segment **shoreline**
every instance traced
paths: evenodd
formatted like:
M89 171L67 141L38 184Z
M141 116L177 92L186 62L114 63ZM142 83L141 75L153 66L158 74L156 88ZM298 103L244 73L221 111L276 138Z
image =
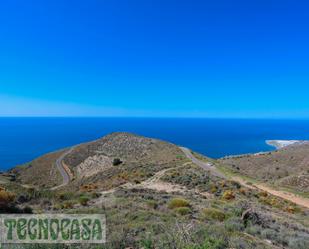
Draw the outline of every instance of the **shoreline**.
M251 156L251 155L255 156L267 154L273 151L279 150L285 148L289 146L295 145L299 145L307 143L309 143L309 140L265 140L265 143L273 148L271 151L262 151L254 153L248 153L244 154L232 155L225 156L221 158L218 158L218 160L225 160L225 159L241 157L246 156Z
M266 140L266 144L268 144L268 145L276 148L277 149L281 149L286 147L289 146L301 143L303 141L299 140Z

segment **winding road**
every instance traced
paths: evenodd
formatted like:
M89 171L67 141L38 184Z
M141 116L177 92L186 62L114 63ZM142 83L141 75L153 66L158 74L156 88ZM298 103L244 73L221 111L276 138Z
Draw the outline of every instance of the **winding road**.
M211 174L220 178L226 179L226 176L222 174L222 173L218 171L214 165L209 162L204 162L200 160L195 157L194 156L189 149L184 147L180 147L180 148L186 156L188 158L195 164L207 171L210 171Z
M60 185L56 186L52 188L51 189L51 190L55 190L62 187L67 185L70 182L71 178L70 174L64 166L62 162L65 157L66 156L72 152L75 147L73 147L69 149L69 150L65 152L56 160L55 165L60 173L63 179L63 183Z

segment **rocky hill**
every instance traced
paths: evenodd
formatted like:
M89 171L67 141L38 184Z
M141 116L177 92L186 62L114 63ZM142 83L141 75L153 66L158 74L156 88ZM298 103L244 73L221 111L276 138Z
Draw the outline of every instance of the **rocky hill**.
M163 169L172 167L176 164L184 160L185 158L181 150L176 146L172 144L155 139L140 136L128 133L117 132L106 136L96 141L78 146L63 159L64 163L72 170L74 178L70 186L81 187L91 185L96 188L108 190L107 189L129 182L140 182L152 176L157 172Z
M73 176L71 186L79 187L84 184L101 185L102 189L110 183L114 185L117 181L120 184L127 180L134 181L140 181L160 170L164 168L173 166L176 162L185 159L182 151L175 145L155 139L143 137L133 134L122 132L113 133L95 141L75 146L70 151L64 158L62 162L71 172ZM11 172L16 174L18 182L23 184L39 186L47 188L57 186L62 180L61 176L55 167L56 161L68 149L61 151L45 155L21 167L14 168ZM121 167L116 166L118 160Z

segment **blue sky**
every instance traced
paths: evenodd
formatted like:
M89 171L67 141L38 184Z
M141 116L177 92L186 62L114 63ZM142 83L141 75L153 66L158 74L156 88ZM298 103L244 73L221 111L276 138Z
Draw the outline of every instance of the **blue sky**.
M309 103L308 99L309 85L309 1L263 0L221 0L215 1L177 0L112 0L64 1L66 0L26 1L6 0L0 2L0 116L141 116L180 117L242 117L265 118L309 118Z

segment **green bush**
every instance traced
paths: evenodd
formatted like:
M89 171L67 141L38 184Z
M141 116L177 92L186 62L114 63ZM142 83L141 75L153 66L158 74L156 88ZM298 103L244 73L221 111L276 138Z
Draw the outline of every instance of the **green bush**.
M85 196L81 196L79 199L79 203L83 206L87 206L88 202L89 202L89 198Z
M168 207L171 209L173 209L181 207L190 207L190 203L186 200L181 198L175 198L173 199L169 202Z
M205 208L203 211L203 216L207 219L211 219L220 221L224 221L226 217L226 215L221 211L217 209L213 208Z
M154 247L153 240L149 238L145 238L147 239L142 239L140 242L140 244L141 248L146 249L153 249Z

